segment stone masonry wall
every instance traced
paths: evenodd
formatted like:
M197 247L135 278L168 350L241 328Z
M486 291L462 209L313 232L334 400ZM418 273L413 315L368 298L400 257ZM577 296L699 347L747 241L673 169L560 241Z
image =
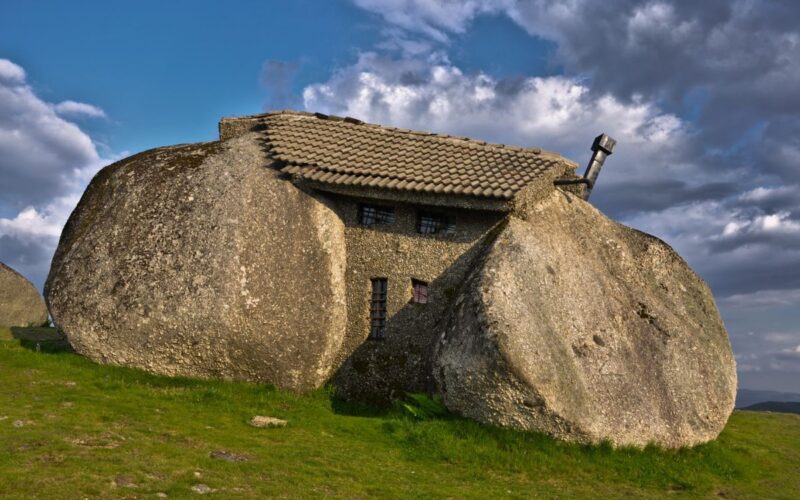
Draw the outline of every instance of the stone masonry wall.
M410 204L390 204L347 197L336 197L336 209L345 224L347 259L346 279L348 322L340 358L335 364L342 364L332 380L338 395L345 398L381 403L404 392L420 392L431 389L430 358L449 304L465 275L482 236L504 218L504 213L423 207ZM386 335L383 340L368 339L370 328L371 278L388 278L387 319ZM450 235L422 235L417 232L417 215L419 210L441 213L455 219L455 232ZM395 207L395 221L392 225L360 226L358 207L362 203ZM413 278L429 283L429 304L411 303Z

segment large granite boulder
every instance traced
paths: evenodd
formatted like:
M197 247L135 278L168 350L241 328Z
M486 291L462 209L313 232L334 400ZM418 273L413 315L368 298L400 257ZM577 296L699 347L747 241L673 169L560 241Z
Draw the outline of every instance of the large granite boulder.
M736 386L735 364L728 337L708 287L669 246L658 239L613 222L582 200L564 192L556 191L511 217L488 248L462 289L436 353L434 373L446 406L468 417L491 424L545 432L562 439L584 442L610 441L617 445L645 445L652 442L670 448L713 440L723 428L733 408Z
M54 322L78 352L97 361L142 368L160 374L235 379L264 382L295 391L311 390L329 378L346 329L344 225L321 197L313 198L277 176L256 132L226 141L168 147L148 151L106 167L93 179L65 227L46 284L46 297Z
M0 262L0 326L10 327L15 326L40 326L48 320L48 313L43 299L32 283L15 271L4 264Z

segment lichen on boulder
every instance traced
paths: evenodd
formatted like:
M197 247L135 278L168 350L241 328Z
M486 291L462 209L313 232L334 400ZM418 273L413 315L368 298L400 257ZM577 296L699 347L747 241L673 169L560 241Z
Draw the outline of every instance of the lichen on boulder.
M436 354L434 373L445 404L452 410L482 422L544 432L565 440L596 443L607 439L617 445L645 445L653 443L668 447L690 446L716 438L733 409L736 386L735 364L728 337L708 287L669 246L656 238L611 221L583 200L562 191L553 192L510 217L505 227L487 249L458 296Z
M97 361L142 368L155 373L264 382L297 392L316 388L331 376L333 359L343 340L346 318L344 284L345 249L343 224L321 196L312 197L277 177L258 134L250 133L227 141L175 146L148 151L106 167L93 179L65 227L46 284L46 297L54 322L78 352Z
M31 282L14 270L0 262L0 326L9 327L16 327L39 326L45 323L48 318L47 308L42 297Z

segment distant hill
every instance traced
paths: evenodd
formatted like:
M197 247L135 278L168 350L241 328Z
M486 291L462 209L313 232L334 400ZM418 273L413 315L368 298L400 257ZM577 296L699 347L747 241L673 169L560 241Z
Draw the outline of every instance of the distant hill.
M800 402L783 402L770 401L758 403L747 407L742 408L743 410L776 412L800 414Z
M752 406L758 403L767 402L800 402L800 393L795 393L771 391L744 389L738 389L735 407L741 409Z

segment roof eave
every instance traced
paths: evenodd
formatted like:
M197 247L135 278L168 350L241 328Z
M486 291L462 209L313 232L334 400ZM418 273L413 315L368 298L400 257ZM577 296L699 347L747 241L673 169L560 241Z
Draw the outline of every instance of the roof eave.
M497 212L511 212L514 208L514 200L475 196L460 195L451 193L443 194L374 188L366 186L338 185L314 181L295 176L292 180L294 184L303 189L308 189L345 196L430 206L436 206L474 210L481 210Z

